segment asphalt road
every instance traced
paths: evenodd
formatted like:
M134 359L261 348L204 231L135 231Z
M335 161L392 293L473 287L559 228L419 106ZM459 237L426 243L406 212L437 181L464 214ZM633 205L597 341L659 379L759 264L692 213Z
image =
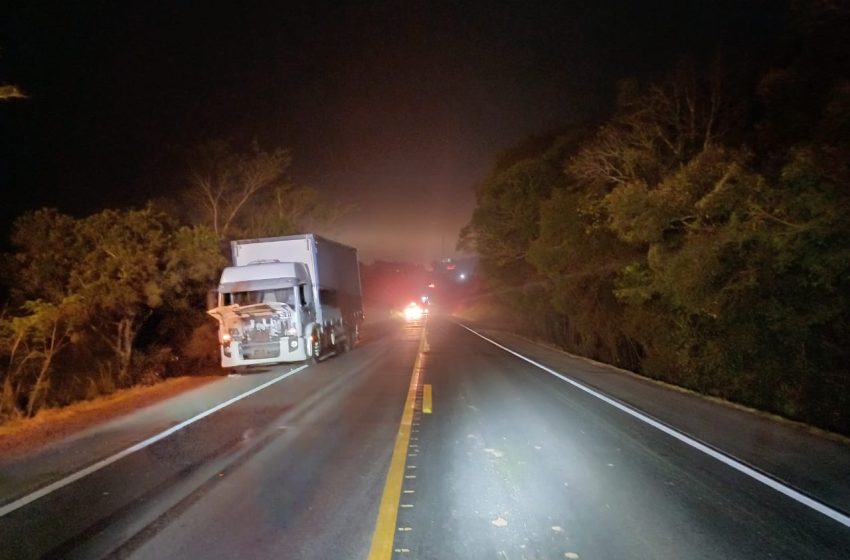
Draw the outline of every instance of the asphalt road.
M0 517L0 558L282 558L335 559L366 558L381 536L377 517L391 512L390 556L413 559L551 559L847 558L850 553L850 529L662 431L508 353L446 319L432 318L427 326L427 343L422 343L422 325L386 322L371 326L364 344L351 352L298 371L202 419ZM0 465L0 479L19 480L31 492L19 465L38 470L42 486L76 472L82 465L59 461L59 452L16 465ZM238 379L257 388L295 369L288 366L253 372ZM426 385L431 395L431 413L423 413ZM39 461L59 465L54 472L33 466ZM394 471L401 483L394 493L390 483ZM1 507L22 496L0 497ZM81 440L70 446L80 449L91 444ZM97 453L110 453L102 441Z

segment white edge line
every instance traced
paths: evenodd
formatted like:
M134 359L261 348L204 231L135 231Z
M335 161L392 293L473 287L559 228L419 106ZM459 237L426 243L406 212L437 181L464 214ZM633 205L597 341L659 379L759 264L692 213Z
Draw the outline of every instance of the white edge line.
M194 423L226 407L266 388L309 367L305 364L294 369L234 397L173 426L155 435L87 467L39 489L14 501L0 507L0 518L93 473L157 442Z
M599 392L521 354L483 335L461 323L456 323L467 330L488 342L517 357L533 365L649 425L750 477L778 492L838 522L846 527L850 528L850 517L755 469L738 460L644 414L637 410Z

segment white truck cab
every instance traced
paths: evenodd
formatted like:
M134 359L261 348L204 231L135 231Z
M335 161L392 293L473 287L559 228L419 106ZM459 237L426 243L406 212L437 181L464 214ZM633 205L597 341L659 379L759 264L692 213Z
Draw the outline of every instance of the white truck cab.
M207 312L219 321L219 340L222 367L228 368L264 364L317 360L329 351L349 350L356 342L363 317L359 273L356 250L311 234L297 236L235 241L231 243L234 266L224 268L218 288L217 306Z

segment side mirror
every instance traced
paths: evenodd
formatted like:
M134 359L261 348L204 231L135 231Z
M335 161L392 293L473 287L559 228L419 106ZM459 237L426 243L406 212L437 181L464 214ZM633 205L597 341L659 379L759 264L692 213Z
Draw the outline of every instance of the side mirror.
M215 289L211 289L207 291L207 311L218 307L218 291Z

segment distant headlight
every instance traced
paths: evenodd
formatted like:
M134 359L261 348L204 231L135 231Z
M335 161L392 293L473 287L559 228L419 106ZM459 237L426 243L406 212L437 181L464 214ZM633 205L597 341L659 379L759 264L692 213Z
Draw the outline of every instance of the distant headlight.
M410 303L404 310L404 315L405 319L409 321L413 321L422 319L424 313L422 308L418 305L414 303Z
M232 336L228 333L226 333L222 335L221 340L222 344L225 345L229 345L232 339Z

